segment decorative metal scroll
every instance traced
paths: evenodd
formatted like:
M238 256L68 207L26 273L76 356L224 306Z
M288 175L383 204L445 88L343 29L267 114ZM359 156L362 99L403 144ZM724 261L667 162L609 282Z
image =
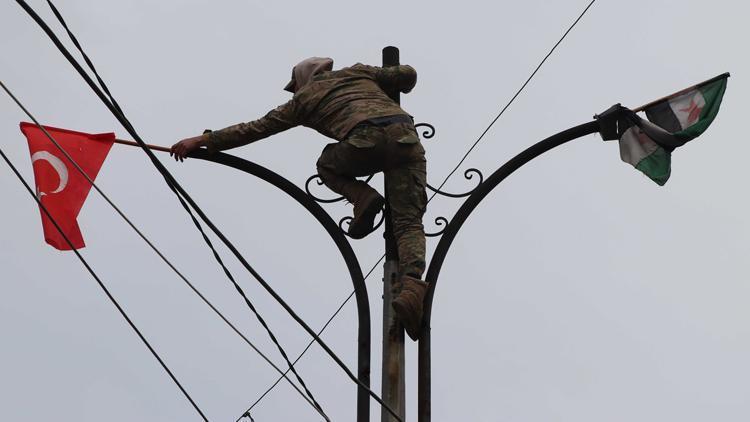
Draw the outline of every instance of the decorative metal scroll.
M484 176L478 169L474 168L470 168L465 171L464 174L465 179L470 180L476 175L478 176L478 182L476 186L472 189L467 192L457 194L445 192L428 184L427 183L427 188L436 194L448 197L455 198L461 198L470 196L484 180Z
M338 225L342 232L348 237L352 237L344 227L345 223L347 225L353 220L353 216L347 216L340 219ZM383 224L384 220L384 213L381 212L381 217L378 223L374 225L373 229L368 232L364 237L368 236L379 228Z
M324 183L318 174L309 177L305 183L305 190L309 196L313 198L316 202L321 203L332 203L339 202L345 200L344 196L340 196L333 198L327 199L318 197L314 195L311 191L310 186L313 181L319 186L323 186ZM365 183L369 183L374 176L375 175L369 175L364 181Z
M427 188L434 193L433 197L437 195L453 198L462 198L467 197L474 193L484 180L483 174L477 168L470 168L465 171L464 174L465 179L469 180L473 179L476 174L477 178L477 185L469 191L462 193L452 193L446 192L427 184ZM449 222L447 218L440 216L435 218L434 222L436 226L440 227L441 229L435 232L424 234L428 237L437 237L443 234Z
M429 184L425 187L437 195L453 198L462 198L470 196L484 180L483 174L477 168L469 168L464 173L465 180L473 180L475 176L477 181L476 186L467 192L459 193L450 193L434 187ZM339 202L346 199L342 196L330 198L319 197L312 193L312 185L323 186L324 184L320 176L316 174L308 178L305 183L305 190L307 194L317 202L326 204ZM414 128L421 132L420 136L425 139L430 139L434 137L436 132L435 127L428 123L417 123ZM436 237L442 235L449 222L447 218L441 216L434 219L434 223L441 229L435 232L424 234L428 237ZM351 237L346 227L352 220L351 215L340 219L338 225L341 230L346 236ZM375 231L383 225L384 219L384 214L382 213L379 221L367 235ZM374 175L370 175L365 179L365 183L369 183L372 179Z
M342 196L328 199L315 196L311 191L310 187L313 182L319 186L325 185L320 176L316 174L308 178L305 184L305 192L315 201L319 203L337 203L346 199ZM340 229L346 236L351 238L346 227L354 217L348 216L340 219L338 225ZM381 212L381 218L380 220L367 235L369 235L380 227L384 221L384 217ZM369 183L375 175L369 175L364 181L365 183Z
M423 131L421 135L423 138L428 139L432 138L435 134L435 128L431 124L425 123L419 123L415 124L415 130L423 127L427 129Z
M434 222L436 226L441 227L443 228L438 231L433 233L425 233L426 238L427 237L437 237L443 234L443 233L449 222L450 221L446 218L441 216L435 218Z
M312 193L311 186L313 180L317 186L322 186L325 185L319 175L315 174L307 179L305 183L305 190L317 203L335 203L346 199L342 196L331 198L321 198ZM425 123L415 124L415 128L426 128L422 132L421 136L427 140L435 136L435 128L431 124ZM371 181L374 175L370 175L364 180L366 184ZM469 194L465 194L461 196L466 196ZM471 179L471 176L466 178ZM450 194L446 195L450 197Z

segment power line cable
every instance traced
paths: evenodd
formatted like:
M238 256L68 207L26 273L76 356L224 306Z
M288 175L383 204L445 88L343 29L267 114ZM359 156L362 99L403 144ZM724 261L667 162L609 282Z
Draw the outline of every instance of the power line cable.
M137 327L91 267L81 254L74 247L72 243L62 230L59 225L39 199L29 185L23 178L17 169L5 154L0 147L0 154L24 186L28 192L37 203L44 213L51 221L57 230L74 252L83 265L96 281L109 299L145 345L185 396L204 421L208 422L207 418L197 404L178 380L163 360Z
M570 26L545 56L518 90L471 146L455 167L445 178L435 191L440 191L447 182L463 163L470 154L492 127L521 93L557 48L588 11L596 0L592 0ZM323 332L330 323L338 314L345 304L350 300L354 293L352 293L344 301L320 331L319 335ZM250 408L248 411L254 407L277 385L280 380L277 380ZM296 363L309 349L310 343L294 362ZM433 200L438 193L434 191L428 199L427 204ZM387 256L383 254L374 266L376 266ZM366 275L365 280L371 274L375 267Z
M318 336L270 286L265 280L247 261L237 249L215 225L150 150L123 113L110 102L47 25L24 0L15 0L43 30L59 50L115 117L141 147L176 195L185 209L191 216L194 222L198 222L189 208L193 208L201 219L235 256L247 271L251 273L260 284L287 312L323 349L346 374L352 381L365 391L393 416L397 420L401 422L402 420L395 411L383 401L381 397L371 390L369 386L360 381L324 341ZM214 248L209 243L208 247Z
M210 240L188 206L182 200L178 194L181 203L190 216L194 224L201 234L204 240L211 250L215 258L223 270L256 318L266 331L287 364L289 369L293 373L318 412L329 422L329 419L313 395L300 375L292 365L285 351L263 317L262 317L236 281L231 273L226 266ZM93 63L85 52L77 39L70 29L59 11L52 2L51 0L46 1L74 44L97 79L99 84L119 113L124 117L124 112L116 101L103 80L99 75Z
M238 422L244 417L250 417L251 421L252 422L252 418L250 415L250 411L274 389L283 378L279 377L246 411L237 421ZM323 333L333 320L335 318L354 295L356 291L352 291L317 333L319 337ZM309 342L303 350L292 363L292 365L296 365L297 363L311 347L314 343L314 340ZM384 254L373 266L364 277L365 281L367 279L383 259L385 256ZM286 375L285 371L284 375Z
M563 40L593 4L596 0L592 0L580 15L568 29L558 42L553 47L540 63L521 87L490 124L469 149L456 166L448 175L437 189L439 190L444 186L447 181L457 170L490 129L494 124L507 109L528 84L542 66L551 55L557 47ZM432 200L437 194L433 193L428 202ZM345 300L344 305L350 298L351 296ZM334 312L334 317L337 315Z
M203 237L205 241L213 252L215 258L223 269L225 273L247 305L256 317L256 318L266 331L272 341L276 346L286 363L289 369L294 374L301 385L312 402L314 406L325 419L330 422L329 418L316 400L304 381L298 373L289 359L287 354L266 322L249 299L243 290L236 281L233 276L212 244L212 243L196 218L190 213L191 218Z
M175 193L183 206L190 216L194 224L201 234L204 240L211 250L215 258L240 295L242 296L246 304L266 331L273 342L288 365L292 365L285 351L268 325L233 277L209 239L198 221L181 197L182 195L174 189L176 182L173 178L173 183L167 182ZM83 57L86 63L96 77L102 90L106 93L111 103L123 118L127 121L123 111L112 95L105 83L99 75L95 67L70 29L59 11L50 0L47 2L60 23L64 28L74 44ZM290 366L291 371L295 376L316 408L326 420L329 420L327 416L320 405L316 400L304 381L295 368ZM132 127L128 120L128 124Z
M592 0L570 26L545 56L522 85L481 134L459 161L455 167L446 177L436 190L440 191L450 177L458 170L465 160L503 114L527 86L551 55L583 17L596 0ZM436 196L438 192L434 192L430 198L430 200Z
M144 241L189 287L206 304L237 334L268 363L292 385L299 394L318 412L326 418L325 414L315 407L314 403L290 380L285 376L289 371L283 372L224 316L163 254L121 210L97 185L80 166L69 154L48 132L1 80L0 85L19 107L24 112L67 159L72 163L79 173L83 175L92 186Z

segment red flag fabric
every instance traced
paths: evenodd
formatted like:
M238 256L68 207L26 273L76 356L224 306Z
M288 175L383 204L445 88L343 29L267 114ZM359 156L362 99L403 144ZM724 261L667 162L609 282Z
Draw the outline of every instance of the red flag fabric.
M22 122L20 127L28 142L35 179L37 196L76 249L83 248L85 244L76 219L91 188L91 184L60 150L52 142L38 126L32 123ZM44 126L50 135L86 173L91 179L95 179L115 139L115 133L91 134ZM44 236L47 243L59 250L72 249L40 207Z

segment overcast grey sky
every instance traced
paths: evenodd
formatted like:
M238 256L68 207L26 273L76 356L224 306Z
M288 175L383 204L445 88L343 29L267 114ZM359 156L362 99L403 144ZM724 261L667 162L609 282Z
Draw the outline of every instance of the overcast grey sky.
M488 175L521 150L547 136L583 122L617 102L633 107L723 72L732 72L721 113L707 133L674 153L672 179L661 188L620 160L616 144L592 135L544 155L508 179L481 204L458 235L443 268L433 314L433 413L435 421L747 421L750 417L750 265L746 257L750 238L746 122L748 11L745 1L598 1L466 162ZM396 45L419 73L418 86L401 101L417 120L435 124L438 134L426 143L430 182L438 185L589 0L421 2L67 1L57 4L141 135L150 143L169 145L182 138L260 116L289 98L283 90L293 64L310 55L333 56L336 68L359 62L378 65L383 46ZM4 163L0 168L2 250L0 254L0 419L12 422L52 418L67 421L187 421L200 419L71 253L60 253L43 243L38 209ZM233 421L276 379L276 374L185 287L94 192L78 217L87 245L83 253L212 421ZM302 208L269 185L233 170L191 160L178 165L161 156L168 167L277 291L314 327L320 327L352 289L345 266L326 234ZM283 361L212 258L186 214L141 150L115 145L96 180L191 280L279 365ZM44 124L83 131L127 135L39 29L13 1L0 3L1 78ZM233 152L270 168L302 186L327 139L301 127ZM315 346L299 364L300 372L334 421L355 420L355 385ZM233 259L226 260L292 356L303 348L309 338ZM288 385L282 384L255 409L256 422L322 420ZM28 147L17 126L25 117L3 93L0 100L0 146L32 181ZM355 369L356 310L351 302L323 337ZM380 272L368 280L373 322L373 389L380 392ZM353 244L365 271L382 255L382 238L377 234ZM416 347L408 344L407 419L416 416ZM438 198L430 204L424 223L455 213L461 200ZM457 174L445 189L460 192L474 186ZM338 203L326 208L336 220L351 211ZM54 19L42 0L30 1L51 24ZM379 419L379 407L372 401L372 420Z

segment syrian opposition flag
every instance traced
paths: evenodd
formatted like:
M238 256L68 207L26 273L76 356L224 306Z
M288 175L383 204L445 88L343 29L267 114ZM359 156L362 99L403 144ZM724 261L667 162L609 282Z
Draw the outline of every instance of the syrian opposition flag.
M21 122L20 127L28 142L35 179L37 196L76 250L85 246L81 232L76 219L90 190L92 185L36 124ZM48 134L60 145L91 179L95 179L115 139L115 133L91 134L44 126ZM47 243L59 250L71 250L70 246L40 207L44 236Z
M664 185L670 177L671 169L671 152L676 148L701 135L708 127L717 115L726 88L728 73L715 78L643 107L647 120L641 118L631 111L620 106L622 113L618 123L617 132L619 136L620 155L623 161L630 164L660 185Z

